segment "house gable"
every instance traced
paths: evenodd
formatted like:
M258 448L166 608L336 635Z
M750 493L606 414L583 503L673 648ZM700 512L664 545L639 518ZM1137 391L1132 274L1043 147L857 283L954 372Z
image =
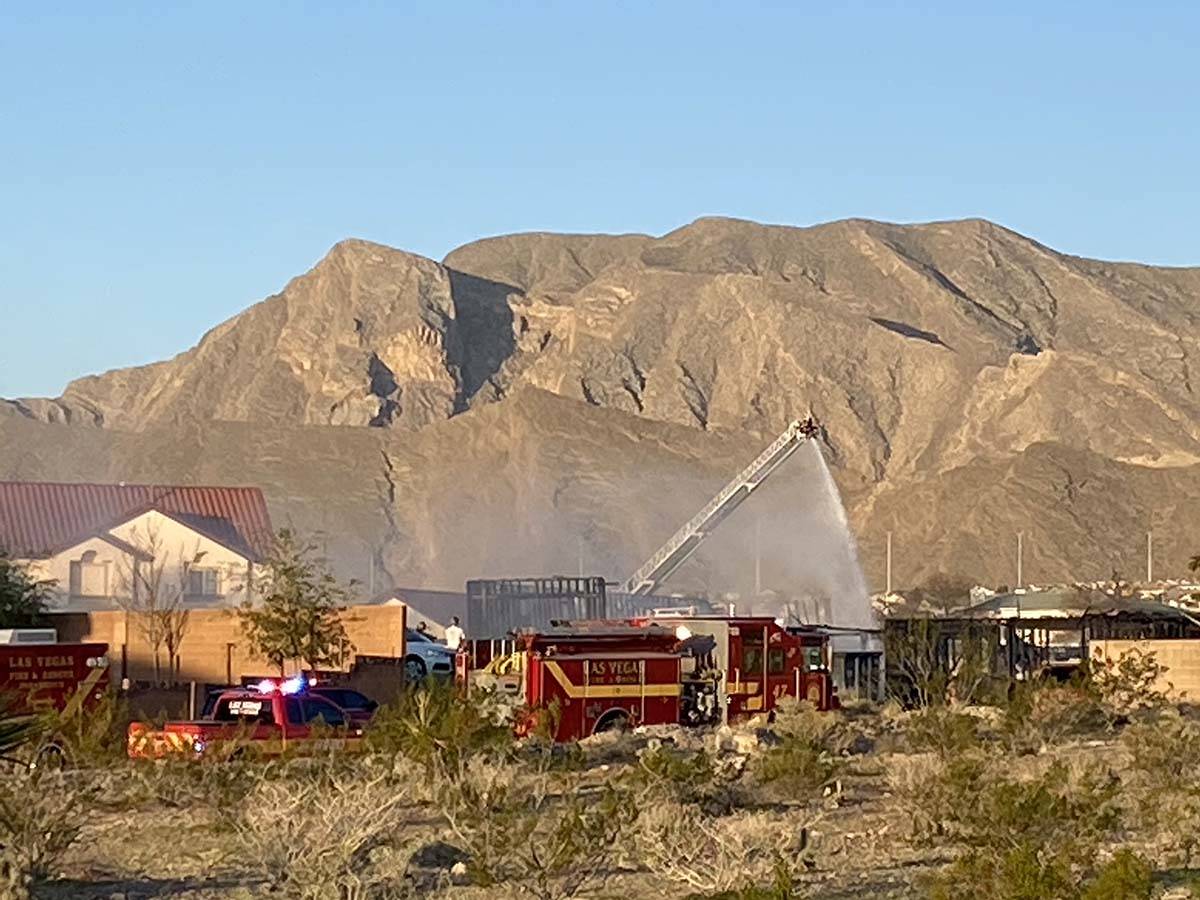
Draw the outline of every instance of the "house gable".
M56 580L57 607L64 609L113 607L120 605L120 598L127 596L134 557L142 564L151 564L156 550L167 581L183 590L183 601L190 606L234 605L244 599L253 568L253 560L171 515L152 509L139 513L116 525L109 531L86 538L37 563L35 568L39 576Z

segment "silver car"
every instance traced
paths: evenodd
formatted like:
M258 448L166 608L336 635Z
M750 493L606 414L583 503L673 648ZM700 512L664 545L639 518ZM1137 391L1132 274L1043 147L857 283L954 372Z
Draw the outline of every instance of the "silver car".
M404 661L405 677L410 681L420 681L431 675L439 677L452 677L454 670L455 653L443 643L436 641L431 637L409 627L406 631L406 655Z

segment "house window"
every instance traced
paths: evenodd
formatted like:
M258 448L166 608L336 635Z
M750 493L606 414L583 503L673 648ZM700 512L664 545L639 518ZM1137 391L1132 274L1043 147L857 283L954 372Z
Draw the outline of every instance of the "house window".
M71 597L108 597L108 567L106 563L97 561L96 552L88 550L79 559L70 561L69 588Z
M192 567L187 574L187 596L193 598L208 598L220 596L220 585L219 570L215 568L200 568Z

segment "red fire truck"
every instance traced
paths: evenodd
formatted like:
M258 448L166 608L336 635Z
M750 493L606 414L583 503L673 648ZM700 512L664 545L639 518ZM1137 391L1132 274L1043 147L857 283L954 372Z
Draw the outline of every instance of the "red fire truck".
M566 742L614 728L661 724L702 725L734 721L759 713L769 714L784 697L800 697L825 710L837 704L824 658L826 637L818 633L790 633L766 617L658 617L618 622L563 623L520 633L511 665L512 675L529 714L518 724L518 733L528 733L544 723L557 741ZM467 652L460 654L460 674L466 676Z
M0 630L0 693L8 713L27 714L54 711L76 711L80 704L103 697L108 685L108 645L100 643L57 643L54 629Z

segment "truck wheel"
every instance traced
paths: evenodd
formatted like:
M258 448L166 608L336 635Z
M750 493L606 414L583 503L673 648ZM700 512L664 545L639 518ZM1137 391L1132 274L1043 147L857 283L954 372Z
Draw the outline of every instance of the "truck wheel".
M603 714L597 722L593 729L593 734L597 734L611 731L624 732L628 730L630 722L630 716L626 711L618 709L612 709Z
M406 681L415 683L424 680L427 674L427 670L423 660L416 656L409 656L405 658L404 669Z

